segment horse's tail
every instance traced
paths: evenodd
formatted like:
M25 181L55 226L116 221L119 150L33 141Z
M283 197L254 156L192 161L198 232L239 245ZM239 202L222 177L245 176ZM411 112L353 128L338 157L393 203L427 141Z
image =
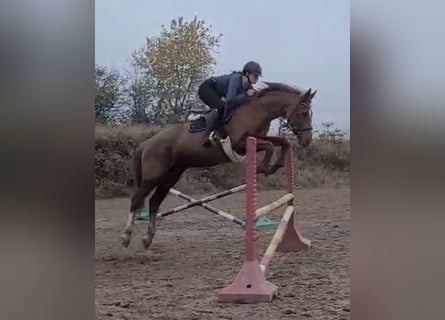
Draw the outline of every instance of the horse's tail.
M143 148L140 147L133 153L132 162L133 177L134 181L134 185L135 189L139 188L141 186L142 180L142 158Z

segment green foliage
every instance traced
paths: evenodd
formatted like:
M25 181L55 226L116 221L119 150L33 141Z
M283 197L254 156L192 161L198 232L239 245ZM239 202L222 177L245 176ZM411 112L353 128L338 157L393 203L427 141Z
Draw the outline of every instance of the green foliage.
M149 128L140 126L128 127L113 127L97 126L95 130L95 186L99 193L112 187L114 195L121 195L126 193L124 191L130 175L130 165L129 161L134 148L142 141L152 136L159 128ZM119 190L118 194L115 190Z
M151 76L141 71L139 67L133 63L133 68L132 73L128 75L129 81L127 90L128 96L128 101L131 123L134 124L147 124L154 121L150 116L149 110L153 102L153 98L152 81Z
M221 35L216 36L212 32L210 27L206 26L205 22L196 17L191 21L185 21L181 18L172 20L169 29L163 26L159 37L148 39L144 47L133 54L133 63L151 78L153 93L158 100L151 108L152 120L159 124L175 123L183 120L187 111L187 103L191 96L197 89L198 81L209 75L215 62L213 54L219 45Z
M115 122L119 122L120 118L125 114L122 111L124 95L124 79L119 71L101 66L95 66L95 109L96 123L101 124L107 124Z

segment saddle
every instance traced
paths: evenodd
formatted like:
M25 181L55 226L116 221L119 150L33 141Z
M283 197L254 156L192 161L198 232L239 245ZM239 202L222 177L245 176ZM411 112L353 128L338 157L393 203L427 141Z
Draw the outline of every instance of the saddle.
M215 127L209 138L215 145L219 140L219 143L227 157L233 162L243 162L246 156L239 154L233 150L231 140L227 134L224 129L224 125L228 123L231 119L236 111L236 108L229 111L226 104L224 110L223 116L219 123ZM214 112L219 112L214 109L206 109L208 110L191 111L187 119L188 121L188 131L192 133L201 132L207 129L208 119L212 114Z
M217 112L217 110L208 108L204 110L191 110L187 118L188 122L188 131L192 133L205 131L207 129L208 119L213 112ZM214 131L218 131L217 132L220 138L226 138L227 134L225 133L224 126L226 124L230 121L234 114L237 109L228 110L227 104L225 104L222 118L216 126Z

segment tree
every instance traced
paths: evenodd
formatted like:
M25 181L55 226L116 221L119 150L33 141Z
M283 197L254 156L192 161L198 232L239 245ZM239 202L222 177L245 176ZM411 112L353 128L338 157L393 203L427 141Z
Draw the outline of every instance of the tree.
M95 107L96 123L103 124L108 124L115 121L119 121L123 114L124 84L124 80L120 73L117 70L109 69L103 66L95 66L95 84L96 88L95 97Z
M214 35L204 21L195 17L192 21L186 22L181 17L171 21L169 30L163 26L159 37L147 39L145 46L133 54L134 63L151 78L154 94L157 100L152 106L152 114L157 115L157 123L173 123L182 121L188 110L188 102L191 97L192 93L196 92L199 81L208 76L216 62L213 55L220 42L221 35Z
M143 124L151 122L151 118L150 109L153 102L152 89L152 83L151 79L147 73L141 72L141 70L138 66L132 63L133 71L128 75L129 81L127 90L129 110L131 122L134 124Z

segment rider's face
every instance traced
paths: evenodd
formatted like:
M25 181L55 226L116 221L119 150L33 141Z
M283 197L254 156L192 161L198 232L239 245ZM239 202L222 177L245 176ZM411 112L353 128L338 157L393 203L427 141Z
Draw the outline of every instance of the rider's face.
M259 79L259 75L250 73L246 76L248 76L249 82L253 84L257 83L258 79Z

